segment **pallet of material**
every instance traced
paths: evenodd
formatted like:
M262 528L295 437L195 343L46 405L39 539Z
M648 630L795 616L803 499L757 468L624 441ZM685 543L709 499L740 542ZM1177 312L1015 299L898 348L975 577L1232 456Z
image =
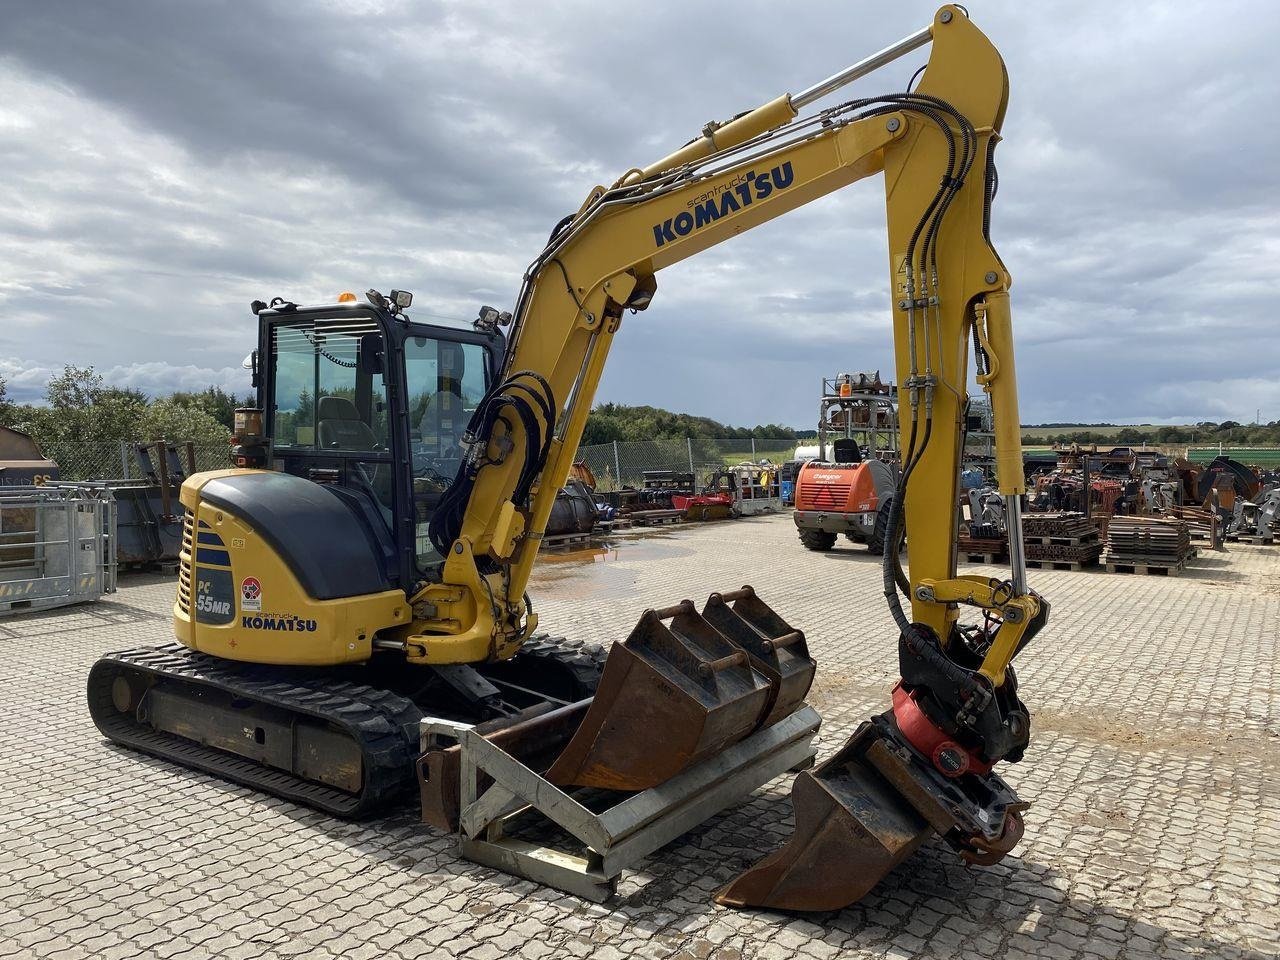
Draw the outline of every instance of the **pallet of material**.
M634 523L645 526L651 526L680 523L683 519L683 511L673 510L652 510L634 511L629 514L629 519Z
M1077 512L1026 515L1022 518L1025 555L1029 565L1035 565L1041 569L1079 569L1096 564L1102 549L1098 527L1092 520Z
M1192 506L1176 506L1169 509L1168 516L1180 519L1187 523L1189 533L1192 539L1211 539L1212 528L1216 521L1212 511Z
M1102 543L1095 538L1091 540L1077 540L1073 542L1053 542L1048 540L1029 543L1025 545L1025 556L1028 561L1039 561L1049 563L1072 563L1092 565L1098 561L1102 551Z
M960 534L956 540L958 558L966 562L991 564L1003 560L1007 554L1007 540L1000 538L976 538Z
M1001 554L1007 551L1007 540L1003 539L976 538L960 535L957 539L957 547L960 552L968 552Z
M1095 521L1078 512L1057 512L1059 513L1029 514L1023 516L1023 530L1024 540L1034 538L1067 539L1085 539L1098 536L1099 528Z
M1175 518L1113 516L1108 532L1105 561L1109 572L1151 573L1176 571L1181 569L1189 556L1193 555L1188 525L1185 521Z

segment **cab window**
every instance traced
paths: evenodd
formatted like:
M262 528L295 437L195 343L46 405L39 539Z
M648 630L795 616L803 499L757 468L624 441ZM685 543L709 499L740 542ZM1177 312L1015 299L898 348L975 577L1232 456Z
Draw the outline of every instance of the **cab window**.
M381 369L383 343L375 325L369 320L340 318L311 320L295 324L277 326L272 330L275 362L273 409L273 439L276 447L309 448L319 451L386 451L389 447L386 389Z
M411 444L417 541L416 550L421 567L441 560L427 536L428 524L443 494L456 475L463 453L460 444L469 420L486 391L488 383L487 353L483 345L444 340L423 336L410 336L404 346Z

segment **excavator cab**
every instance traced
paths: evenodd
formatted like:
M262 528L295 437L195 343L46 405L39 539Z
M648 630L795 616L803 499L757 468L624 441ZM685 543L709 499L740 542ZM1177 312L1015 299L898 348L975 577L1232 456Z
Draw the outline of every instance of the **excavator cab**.
M506 345L501 330L470 330L414 323L376 303L348 302L318 306L281 305L259 310L260 332L256 383L272 469L336 488L357 511L385 555L390 580L410 584L442 559L427 537L427 526L461 461L460 441L470 415L497 375Z

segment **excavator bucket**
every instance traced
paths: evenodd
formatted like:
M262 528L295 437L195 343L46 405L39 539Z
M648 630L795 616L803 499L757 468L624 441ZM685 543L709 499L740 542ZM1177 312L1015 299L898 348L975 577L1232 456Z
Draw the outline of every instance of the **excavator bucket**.
M796 831L787 844L755 865L722 890L715 899L723 906L802 911L838 910L860 899L936 831L972 863L991 864L1002 858L1022 836L1021 810L1026 807L994 773L953 781L941 775L905 742L888 713L863 724L839 752L810 771L799 772L791 789Z
M747 585L740 590L725 594L715 593L710 596L702 612L703 617L723 635L748 653L752 666L769 680L773 696L761 725L768 726L788 716L800 706L812 685L817 663L809 656L803 633L791 627Z
M753 666L751 656L698 613L693 603L687 600L669 608L646 611L628 638L611 649L593 702L576 734L546 774L548 780L562 786L576 785L637 792L656 786L695 763L715 754L758 729L777 696L776 683Z

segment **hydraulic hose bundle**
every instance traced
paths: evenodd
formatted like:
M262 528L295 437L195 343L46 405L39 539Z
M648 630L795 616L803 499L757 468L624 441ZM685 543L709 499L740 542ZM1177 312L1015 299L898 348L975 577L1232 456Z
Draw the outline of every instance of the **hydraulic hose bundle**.
M947 102L934 96L910 93L881 98L872 114L901 110L920 114L942 131L948 146L948 160L937 191L923 212L909 240L906 253L908 329L911 369L907 385L910 391L911 427L903 458L902 472L894 495L889 504L889 537L883 563L884 592L899 630L908 635L913 627L904 609L898 591L909 595L909 583L901 567L899 547L905 519L905 499L911 476L928 447L932 432L932 394L936 381L932 366L930 308L937 318L939 287L937 271L937 244L941 223L976 159L977 139L972 123ZM924 372L922 378L918 359L915 310L921 310L924 321ZM994 194L994 165L988 162L984 198L987 208ZM924 417L921 425L920 390L924 391ZM953 121L959 132L959 145L956 134L948 120ZM916 279L921 283L917 298Z
M486 467L504 463L514 448L512 415L519 421L525 436L523 465L510 498L518 507L527 508L531 488L547 459L554 434L557 407L551 386L543 376L533 371L523 370L512 374L489 390L472 415L462 439L465 453L454 480L444 494L430 521L428 531L432 543L442 555L446 555L460 534L467 506L480 471ZM488 456L491 446L499 451L495 457ZM500 435L494 431L500 423L503 429Z

